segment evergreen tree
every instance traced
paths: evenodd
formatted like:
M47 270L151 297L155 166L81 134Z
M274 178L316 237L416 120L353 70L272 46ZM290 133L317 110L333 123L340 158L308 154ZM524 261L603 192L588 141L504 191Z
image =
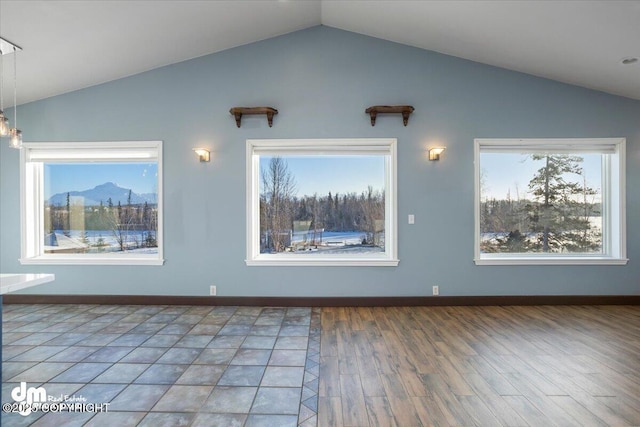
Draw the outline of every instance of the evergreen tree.
M66 219L64 223L64 229L63 234L68 237L70 237L70 233L71 213L70 194L71 193L67 192L66 197Z
M589 188L581 182L570 180L571 175L582 175L582 169L580 164L583 160L580 156L561 154L532 154L532 160L543 161L544 165L529 182L529 188L536 202L525 205L532 231L538 233L538 238L534 245L535 249L545 252L573 252L581 248L594 248L600 245L593 242L589 242L588 235L585 231L590 229L588 218L583 217L576 208L579 203L579 198L585 194L595 194L594 190Z

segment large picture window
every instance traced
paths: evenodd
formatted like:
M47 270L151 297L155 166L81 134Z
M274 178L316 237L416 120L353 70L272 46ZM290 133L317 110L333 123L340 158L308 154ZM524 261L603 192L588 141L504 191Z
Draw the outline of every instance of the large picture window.
M247 265L397 265L396 218L396 139L334 139L330 140L247 140Z
M21 158L22 200L22 264L162 264L162 235L161 142L146 142L76 143L24 143Z
M475 213L476 245L475 264L626 264L624 193L625 139L612 139L545 139L539 140L475 139L476 190Z

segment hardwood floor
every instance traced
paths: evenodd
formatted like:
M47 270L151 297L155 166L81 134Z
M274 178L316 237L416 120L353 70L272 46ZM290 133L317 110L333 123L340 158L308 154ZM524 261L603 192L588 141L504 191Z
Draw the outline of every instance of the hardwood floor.
M640 306L554 306L496 307L401 307L379 308L322 308L322 323L318 413L319 426L515 426L640 426Z

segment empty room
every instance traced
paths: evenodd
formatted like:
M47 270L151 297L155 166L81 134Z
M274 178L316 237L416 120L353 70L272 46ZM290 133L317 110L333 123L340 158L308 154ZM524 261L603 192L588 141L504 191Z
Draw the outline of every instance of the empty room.
M0 0L0 214L1 426L377 427L382 426L640 426L640 1L131 0L127 1Z

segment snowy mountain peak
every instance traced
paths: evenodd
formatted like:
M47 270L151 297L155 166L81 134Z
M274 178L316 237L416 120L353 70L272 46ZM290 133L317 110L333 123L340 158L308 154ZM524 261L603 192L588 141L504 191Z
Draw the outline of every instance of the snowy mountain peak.
M52 206L64 206L67 202L67 193L71 203L81 203L85 206L93 206L98 205L102 202L103 205L108 205L109 198L115 206L119 201L122 206L128 203L129 194L131 191L131 204L141 204L145 202L151 203L155 203L155 194L138 194L127 188L120 187L116 184L112 182L106 182L106 183L98 185L91 189L80 191L71 191L58 193L52 196L48 200L48 204ZM80 202L79 198L83 198Z

